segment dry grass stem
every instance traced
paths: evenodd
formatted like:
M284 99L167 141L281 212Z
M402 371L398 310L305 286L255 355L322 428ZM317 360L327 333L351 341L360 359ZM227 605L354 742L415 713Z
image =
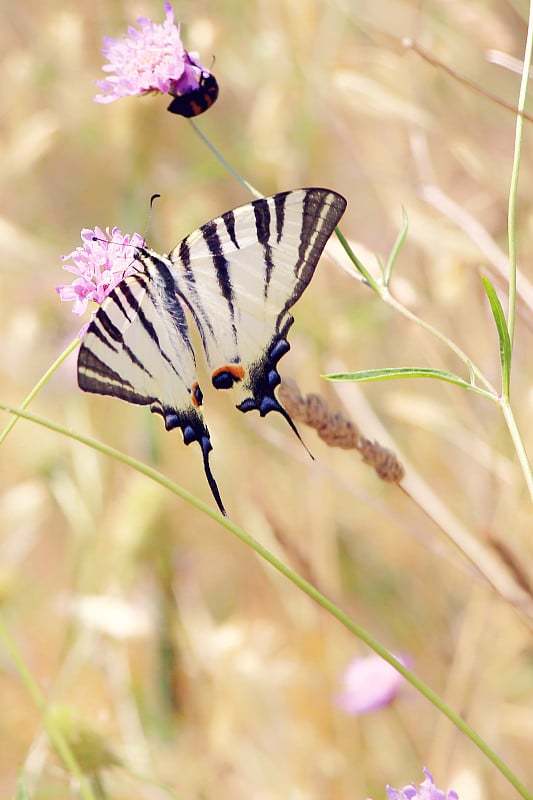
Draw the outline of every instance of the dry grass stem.
M379 477L386 482L400 483L405 474L404 469L394 453L381 445L362 436L356 425L339 411L332 411L323 397L315 393L302 396L296 381L284 379L278 391L279 400L293 419L313 428L328 446L356 450L361 454L364 463L374 468Z

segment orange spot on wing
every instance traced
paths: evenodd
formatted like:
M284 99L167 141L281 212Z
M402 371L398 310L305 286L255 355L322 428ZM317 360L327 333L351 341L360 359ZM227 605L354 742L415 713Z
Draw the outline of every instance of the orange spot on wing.
M242 364L233 364L229 365L225 365L215 370L212 374L212 379L215 379L218 374L224 373L228 373L232 375L234 379L238 381L242 380L245 374L245 370Z
M197 408L201 406L203 398L201 390L198 382L197 381L192 384L191 390L191 398L193 405Z

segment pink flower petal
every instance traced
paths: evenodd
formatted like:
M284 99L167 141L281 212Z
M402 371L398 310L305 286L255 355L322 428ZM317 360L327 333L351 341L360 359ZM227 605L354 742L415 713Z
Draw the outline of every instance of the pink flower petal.
M431 773L424 767L423 770L426 777L418 789L414 783L413 783L400 790L391 788L388 784L386 788L388 800L459 800L457 793L452 790L445 792L435 786Z
M335 698L336 705L348 714L357 715L376 710L385 706L393 701L405 680L390 664L377 655L369 656L352 660L344 672L342 690ZM401 663L407 666L406 660L400 656L396 656Z
M72 283L56 287L60 299L65 302L73 302L72 312L79 317L86 312L90 300L100 305L112 290L126 277L135 271L134 252L135 247L145 246L141 234L125 235L116 227L111 231L107 227L105 233L97 226L94 230L82 229L81 236L83 244L67 255L62 257L63 261L71 260L74 264L63 264L64 270L77 276Z

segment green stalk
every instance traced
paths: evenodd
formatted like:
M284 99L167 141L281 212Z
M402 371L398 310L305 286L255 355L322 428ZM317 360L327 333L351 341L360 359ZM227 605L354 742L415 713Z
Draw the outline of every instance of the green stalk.
M26 409L31 402L52 375L68 356L79 344L81 340L77 338L69 345L44 374L24 400L20 407ZM0 434L0 447L20 418L18 416L13 416L4 429Z
M473 384L475 376L490 394L494 400L498 399L499 393L486 378L481 371L464 352L450 339L433 326L410 311L392 296L388 288L388 284L395 261L403 243L407 230L407 220L404 211L403 220L403 225L388 262L385 273L387 280L384 285L377 281L356 256L346 239L338 228L335 229L336 234L347 255L366 282L384 302L408 319L434 336L451 350L467 367L471 378Z
M519 462L521 466L531 499L533 502L533 474L532 469L523 440L516 422L515 416L508 399L503 396L500 400L500 404L505 421L515 448Z
M509 306L513 308L513 314L509 313L509 323L505 319L504 314L496 294L489 281L483 278L499 334L502 366L502 389L501 393L489 382L481 371L461 348L439 330L410 311L391 295L387 284L383 285L374 278L356 257L343 235L336 229L337 235L347 254L366 281L381 299L399 313L434 336L451 350L469 369L472 388L500 405L519 460L530 495L533 501L533 471L509 399L509 384L512 344L508 324L514 325L514 302ZM387 265L386 274L390 279L391 270L404 239L407 222L404 214L404 224ZM398 377L402 370L391 370L391 377ZM353 380L355 377L325 376L331 378ZM510 231L510 242L514 240L514 221ZM486 388L481 390L475 383L475 377ZM514 267L514 285L516 291L516 261ZM518 176L518 165L512 176ZM513 194L516 200L516 184ZM533 23L529 29L533 30Z
M393 269L399 254L402 248L408 232L408 218L405 210L402 206L402 226L392 248L384 273L384 283L387 288L390 283Z
M509 292L508 329L512 347L514 335L516 303L516 275L517 271L516 220L517 194L521 159L524 120L523 113L525 107L533 47L533 3L530 3L528 27L518 105L518 114L516 118L515 143L512 173L509 193L508 216L509 262Z
M471 378L476 377L479 381L488 391L493 397L493 399L497 399L498 395L497 391L471 359L467 356L465 352L443 333L429 323L414 314L410 311L392 296L387 288L381 286L380 291L380 296L386 303L405 317L419 326L434 336L451 350L468 368Z
M46 700L10 634L4 621L0 615L0 641L12 659L30 696L42 715L46 730L58 754L69 771L79 783L79 790L84 800L97 800L88 782L81 771L73 753L60 728L56 725L53 715L48 715Z
M219 151L204 134L191 118L189 121L195 132L198 136L211 151L229 173L234 177L255 197L259 199L264 197L264 195L256 189L237 172L222 155Z
M151 467L101 442L66 429L58 424L21 410L12 408L0 402L0 408L59 434L79 442L129 466L193 505L200 511L219 523L318 604L351 632L404 676L419 692L454 724L461 732L465 734L510 783L524 800L533 800L533 796L499 757L479 735L435 693L423 682L386 650L369 634L312 585L287 566L252 537L216 510L194 497L185 490Z

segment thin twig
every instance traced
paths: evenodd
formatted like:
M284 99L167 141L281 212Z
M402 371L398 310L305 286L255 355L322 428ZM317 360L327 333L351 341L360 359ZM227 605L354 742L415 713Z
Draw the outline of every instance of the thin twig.
M405 47L416 53L430 64L435 67L444 71L456 81L467 87L471 90L518 116L522 117L529 122L533 122L533 117L517 107L474 83L469 79L444 63L434 57L412 40L408 38L404 38L402 42Z

